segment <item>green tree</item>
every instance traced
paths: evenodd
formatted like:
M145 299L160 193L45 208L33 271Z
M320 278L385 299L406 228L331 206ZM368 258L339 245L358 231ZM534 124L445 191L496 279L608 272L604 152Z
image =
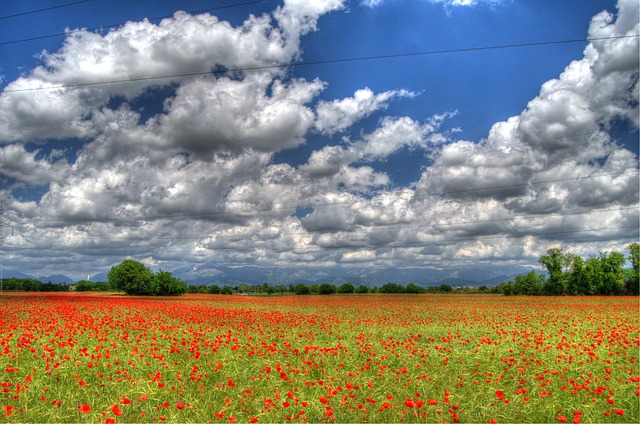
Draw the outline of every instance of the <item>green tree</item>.
M218 286L214 284L207 288L207 293L212 294L220 294L221 290L222 289Z
M622 253L614 251L608 254L603 252L600 257L600 260L602 264L603 276L601 290L601 294L608 295L617 295L622 294L624 286L624 276L622 267L626 261L626 259Z
M118 290L124 291L127 295L148 295L153 294L152 275L151 271L141 263L130 259L126 259L118 265L112 267L108 275L109 283Z
M603 273L601 261L596 257L590 257L585 261L584 270L586 282L585 294L590 295L600 294L603 278Z
M418 286L413 283L408 283L405 289L406 294L407 293L416 294L424 293L427 291L423 288Z
M632 295L636 295L640 294L640 244L636 242L631 244L625 247L629 250L629 254L627 258L631 263L631 267L626 274L625 282L626 292Z
M227 285L224 285L221 290L221 294L232 295L233 293L233 288Z
M449 285L447 284L443 284L439 286L438 290L442 293L447 293L452 292L453 288Z
M110 288L108 283L106 282L94 282L93 284L92 282L95 291L99 291L104 292L109 291Z
M523 295L537 295L541 294L542 290L542 286L540 278L533 270L529 273L524 275L519 275L515 277L515 281L513 283L512 294Z
M404 293L406 289L402 286L395 283L387 283L379 288L378 292L381 293Z
M336 293L336 289L335 285L327 283L324 283L319 286L318 290L318 294L325 295L333 294Z
M567 294L572 295L586 295L590 294L590 284L585 267L585 261L579 256L575 255L572 259L571 269L567 278Z
M498 293L502 293L506 296L514 295L514 284L511 280L506 282L500 283L498 287Z
M544 293L550 295L562 295L566 293L566 282L564 277L563 268L567 262L566 257L562 249L556 248L547 249L547 255L543 255L538 261L549 272L549 277L544 287Z
M76 284L76 289L74 289L78 292L82 292L93 291L94 289L94 284L87 280L79 280Z
M364 285L360 285L355 289L355 293L362 294L368 293L369 291L368 287Z
M171 273L161 270L152 276L152 283L154 294L164 296L178 296L184 294L187 290L186 284L177 278L173 277Z
M297 295L308 295L310 292L309 287L306 285L302 283L299 283L299 284L295 286L294 291Z
M343 294L350 294L354 293L355 289L352 283L351 282L347 282L338 287L337 292Z

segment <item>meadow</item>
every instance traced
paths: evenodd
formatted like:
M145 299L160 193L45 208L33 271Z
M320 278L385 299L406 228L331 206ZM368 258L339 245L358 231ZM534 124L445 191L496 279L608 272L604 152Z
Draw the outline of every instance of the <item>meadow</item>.
M437 295L353 295L265 297L209 295L188 295L176 298L119 296L90 293L4 293L0 298L0 422L86 422L97 423L142 422L521 422L640 422L639 313L637 297L525 297Z

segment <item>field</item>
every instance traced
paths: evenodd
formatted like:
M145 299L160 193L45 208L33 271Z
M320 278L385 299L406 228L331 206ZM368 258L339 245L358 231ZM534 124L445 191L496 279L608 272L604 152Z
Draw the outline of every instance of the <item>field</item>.
M189 295L178 298L137 298L113 295L4 293L0 298L0 422L410 422L638 422L640 418L639 321L638 298L629 297L546 297L366 295L261 297L210 295Z

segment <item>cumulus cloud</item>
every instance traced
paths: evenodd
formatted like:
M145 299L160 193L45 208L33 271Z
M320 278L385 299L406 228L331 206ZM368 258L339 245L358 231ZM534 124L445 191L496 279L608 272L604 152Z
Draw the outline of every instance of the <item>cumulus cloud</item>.
M321 149L312 152L307 163L300 166L300 170L311 177L324 177L332 175L340 171L345 166L358 161L373 161L383 159L404 148L428 150L440 144L446 140L446 136L437 131L442 122L453 114L443 114L432 117L423 123L414 120L406 116L397 118L385 117L381 119L378 126L373 132L363 135L361 139L355 140L344 138L342 146L326 146Z
M6 146L0 147L0 165L3 175L13 178L18 181L33 185L46 184L53 180L61 180L65 179L70 170L68 163L63 159L50 158L54 161L47 157L39 158L39 150L27 151L23 145L12 144Z
M504 0L426 0L432 3L438 4L442 4L445 8L454 7L459 7L466 6L464 7L474 6L478 4L485 3L489 4L493 6L497 5L504 2ZM364 6L371 7L376 7L383 3L384 0L361 0L361 2Z
M412 97L416 94L405 90L394 90L376 94L372 90L367 87L356 91L353 97L333 101L329 102L325 101L320 101L316 109L317 119L314 126L318 131L329 134L341 131L352 126L357 121L370 115L375 111L386 108L388 101L395 97Z
M304 137L314 120L313 112L306 106L325 86L319 81L308 82L303 80L294 80L284 84L281 80L273 81L265 76L255 74L239 82L228 78L212 79L200 79L187 82L178 89L175 97L166 102L166 113L156 117L147 123L147 128L158 135L158 141L168 147L182 148L190 152L199 153L222 151L239 151L245 149L254 149L259 151L272 152L297 146L304 141ZM267 94L267 90L271 90L271 95Z
M440 129L457 111L424 118L384 115L369 132L350 132L338 144L313 146L301 165L275 163L276 153L305 144L310 134L320 138L346 133L362 120L385 110L391 101L410 101L417 93L401 89L377 92L364 87L341 99L318 99L327 86L322 80L293 78L279 66L301 57L300 37L317 29L322 15L344 8L344 1L287 0L270 15L252 16L236 27L208 14L194 16L181 12L155 25L147 21L129 23L102 36L85 31L70 33L60 51L43 55L43 65L8 85L0 98L0 174L21 184L49 186L39 201L20 201L7 192L9 218L21 231L10 243L23 251L11 259L19 265L47 253L51 264L73 260L91 270L112 265L109 259L129 254L166 269L189 262L216 261L221 263L285 265L308 264L331 266L341 262L385 266L433 265L448 260L520 260L539 256L551 241L572 237L580 243L598 241L600 250L614 246L611 237L622 237L622 227L637 225L638 183L637 156L613 140L610 129L621 122L638 127L638 37L595 39L584 49L584 57L569 64L559 77L546 82L521 113L494 124L484 140L460 140ZM590 38L627 36L638 32L638 2L621 0L617 16L604 12L595 16L589 27ZM379 163L404 149L424 158L420 179L403 187L393 187ZM72 138L81 140L75 159L55 153L44 155L28 142ZM167 89L162 110L149 114L133 105L136 98L161 85ZM265 66L274 68L186 78L177 75L219 69L236 69ZM442 0L445 6L473 6L481 0ZM116 79L121 83L59 88ZM138 79L157 75L176 75L165 79ZM369 0L363 4L375 7L382 2Z

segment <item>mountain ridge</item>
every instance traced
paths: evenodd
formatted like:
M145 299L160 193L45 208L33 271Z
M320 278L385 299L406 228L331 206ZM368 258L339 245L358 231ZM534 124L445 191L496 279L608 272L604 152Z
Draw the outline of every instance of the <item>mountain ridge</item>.
M364 285L370 287L378 287L388 283L394 283L404 285L411 283L424 287L435 286L443 284L479 286L484 285L496 285L517 275L530 272L533 268L519 265L486 266L473 266L458 268L446 268L442 269L414 267L402 268L358 268L336 267L273 267L241 266L237 267L211 264L199 264L177 268L172 271L173 276L182 280L191 285L225 285L236 286L240 284L261 285L266 282L271 285L314 284L330 283L338 285L350 282L356 285ZM5 271L4 278L33 278L45 282L74 284L75 280L63 274L55 274L48 276L35 277L18 271ZM102 272L89 277L91 281L106 281L108 273Z

